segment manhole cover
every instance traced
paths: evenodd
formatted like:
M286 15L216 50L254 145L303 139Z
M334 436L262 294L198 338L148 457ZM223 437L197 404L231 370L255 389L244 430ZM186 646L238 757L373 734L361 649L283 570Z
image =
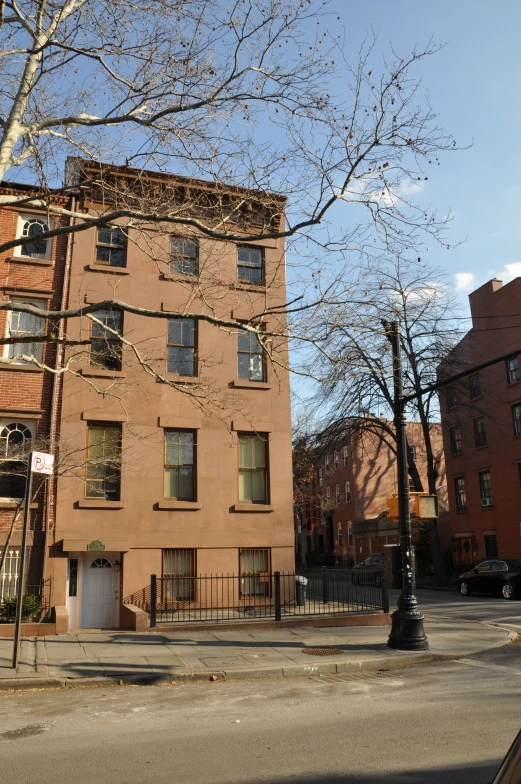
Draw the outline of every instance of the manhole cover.
M315 648L309 647L303 649L303 653L311 655L319 656L336 655L340 655L345 652L341 649L335 648Z

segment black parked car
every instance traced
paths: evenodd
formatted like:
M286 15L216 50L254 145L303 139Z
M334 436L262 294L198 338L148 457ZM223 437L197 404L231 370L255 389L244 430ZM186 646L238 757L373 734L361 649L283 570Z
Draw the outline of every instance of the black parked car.
M505 599L512 599L521 595L521 561L517 560L485 560L468 572L461 575L458 579L459 591L464 597L474 592L500 595Z
M352 578L353 584L365 584L381 586L381 575L383 567L383 553L374 553L364 558L366 559L353 567Z

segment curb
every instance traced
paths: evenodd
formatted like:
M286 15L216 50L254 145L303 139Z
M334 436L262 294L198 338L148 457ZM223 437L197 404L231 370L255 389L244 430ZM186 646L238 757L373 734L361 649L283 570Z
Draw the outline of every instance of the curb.
M144 686L168 684L261 679L275 679L339 673L397 669L411 664L429 662L438 657L430 652L419 652L390 657L386 655L366 660L346 660L338 662L319 662L315 664L303 665L296 664L283 667L249 668L221 671L199 671L165 674L160 674L89 676L84 678L23 678L0 681L0 692L31 690L75 689L130 685L140 685Z

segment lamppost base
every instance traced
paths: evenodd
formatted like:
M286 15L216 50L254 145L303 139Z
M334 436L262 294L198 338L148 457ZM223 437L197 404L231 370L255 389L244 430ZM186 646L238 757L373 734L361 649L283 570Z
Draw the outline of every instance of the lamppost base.
M402 609L398 608L392 615L392 625L391 632L388 639L388 647L399 650L416 651L421 651L428 650L428 641L424 631L423 624L424 616L418 611Z

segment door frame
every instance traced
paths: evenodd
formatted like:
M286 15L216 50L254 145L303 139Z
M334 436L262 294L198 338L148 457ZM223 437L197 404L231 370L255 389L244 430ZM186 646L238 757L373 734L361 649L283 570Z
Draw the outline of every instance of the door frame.
M82 626L84 608L83 603L84 594L83 589L86 584L86 578L87 570L91 568L91 563L97 558L102 557L108 559L112 564L113 590L116 594L113 598L113 624L109 627L100 627L103 628L120 628L120 622L121 594L122 576L121 565L119 571L114 571L114 566L116 562L122 563L121 553L113 552L106 552L101 551L90 551L82 553L81 574L81 582L78 583L78 608L77 613L80 624L80 628L91 628Z

